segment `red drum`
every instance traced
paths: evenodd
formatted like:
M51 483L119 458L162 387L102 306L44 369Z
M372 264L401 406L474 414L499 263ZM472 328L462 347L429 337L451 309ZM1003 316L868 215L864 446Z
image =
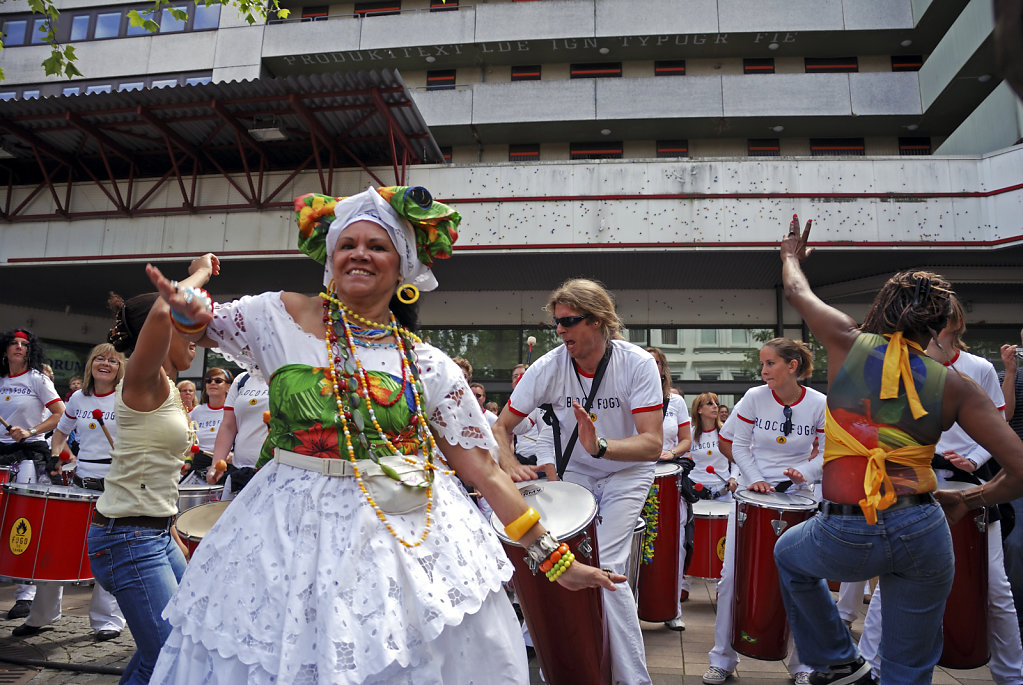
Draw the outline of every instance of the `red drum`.
M676 616L680 594L679 579L679 542L682 512L680 498L680 483L682 475L682 466L669 462L656 463L654 482L644 508L644 516L648 523L647 537L652 537L653 559L644 558L640 568L638 584L639 588L638 615L640 619L653 622L668 621ZM651 520L655 520L655 529L651 531L649 525ZM644 541L644 548L650 545L649 539Z
M15 473L12 466L0 466L0 488L5 484L15 479ZM0 513L2 513L3 494L3 490L0 489Z
M79 488L37 484L7 484L1 486L4 493L0 526L0 579L37 583L52 582L81 584L93 580L87 554L87 536L95 505L101 493Z
M540 571L534 576L530 570L522 546L509 539L495 513L490 519L514 568L513 585L546 680L553 685L581 683L606 685L611 682L610 653L604 619L602 590L595 588L573 591L551 582ZM599 567L596 533L596 500L586 489L578 485L562 481L532 481L518 484L522 496L541 516L540 523L557 538L569 545L576 557L576 562Z
M179 494L177 503L179 513L183 512L206 503L215 502L220 500L223 492L223 485L211 485L204 483L196 483L192 484L179 484L178 489Z
M942 627L944 636L943 650L938 662L941 666L958 669L969 669L984 665L989 659L988 630L988 558L987 515L984 507L969 511L958 523L950 527L955 561L955 570L952 588L946 601ZM973 484L952 481L939 483L939 489L946 490L973 488Z
M763 493L746 490L733 493L736 500L736 553L734 569L735 587L734 593L732 647L741 654L763 660L782 660L788 652L789 628L779 586L779 580L773 552L777 540L786 529L812 517L817 509L817 503L809 497L779 492Z
M727 518L734 505L730 502L702 500L693 504L694 519L693 557L689 566L687 575L698 578L709 579L720 579L724 560L727 525Z
M199 544L219 518L231 501L219 501L200 505L189 509L178 516L175 522L176 529L189 551L189 559L196 550Z
M633 592L634 598L638 603L638 581L643 550L643 541L646 528L646 520L642 517L638 517L631 540L630 549L630 553L627 565L626 572L629 584Z

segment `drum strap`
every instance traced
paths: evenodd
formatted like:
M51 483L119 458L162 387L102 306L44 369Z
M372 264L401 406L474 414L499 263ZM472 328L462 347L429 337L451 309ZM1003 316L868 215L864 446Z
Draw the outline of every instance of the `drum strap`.
M556 457L556 462L558 477L562 479L578 438L578 423L571 435L563 453L560 448L560 428L558 420L554 417L552 425L554 432L554 441ZM589 393L584 404L585 411L589 413L598 388L610 360L613 347L608 343L605 353L601 359L595 372Z

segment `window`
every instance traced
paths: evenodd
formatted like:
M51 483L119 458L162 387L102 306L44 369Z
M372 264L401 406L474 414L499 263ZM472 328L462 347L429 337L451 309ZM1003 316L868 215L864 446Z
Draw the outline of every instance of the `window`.
M36 99L40 97L40 90L36 89L28 90L23 91L22 96L23 99Z
M386 0L382 2L363 2L355 3L354 11L356 17L380 16L393 15L399 14L401 10L401 4L400 0Z
M899 153L904 156L915 155L928 155L932 154L931 145L931 141L929 137L899 137Z
M745 346L749 344L749 333L748 329L740 328L733 328L731 331L731 341L732 345Z
M856 57L829 58L812 58L808 57L804 59L804 68L806 73L853 73L858 72L858 61Z
M79 95L80 89L77 87L66 87L62 89L62 94L65 96Z
M540 159L540 144L513 144L509 146L509 162L537 161Z
M45 19L34 19L30 39L31 44L44 44L48 30L48 21Z
M673 158L688 157L688 140L661 140L656 143L657 148L656 155L659 158Z
M431 0L430 5L430 12L457 11L459 5L458 0L448 0L444 2L441 0Z
M4 37L3 41L5 47L24 45L26 38L25 36L28 24L27 20L14 20L4 22Z
M704 382L710 382L719 380L720 376L720 372L700 371L702 372L698 372L699 379Z
M86 89L86 94L101 93L107 93L112 92L112 86L109 84L98 85L88 86Z
M716 346L718 343L718 333L717 329L700 329L700 344L704 346Z
M174 78L175 79L154 79L150 87L154 89L166 87L173 87L179 85L178 79Z
M570 70L570 78L574 79L581 78L612 78L621 77L622 73L622 67L620 62L612 62L608 63L578 64L572 64Z
M919 71L923 63L923 59L921 55L906 55L902 56L891 56L891 67L893 72L910 71Z
M118 36L121 23L121 12L106 12L97 15L94 35L94 39L116 38Z
M185 85L203 85L211 83L212 79L211 76L204 76L200 77L192 77L185 80Z
M77 15L72 18L71 23L70 41L80 41L88 39L90 19L92 18L88 15Z
M301 21L313 21L326 20L328 17L328 6L314 6L312 7L306 7L302 9L301 17Z
M17 99L17 91L6 91L4 92L0 92L0 101L8 101L12 100Z
M527 65L525 66L513 66L511 69L511 81L529 81L541 79L541 65Z
M171 13L171 9L187 12L189 8L183 7L166 7L162 9L160 16L160 33L166 33L181 32L185 30L186 26L186 21L177 18Z
M219 28L221 4L217 3L207 6L200 4L194 6L191 13L193 24L193 30L206 30L215 29Z
M623 147L621 142L601 141L602 142L578 143L572 143L570 146L570 159L598 160L603 159L621 159L623 156Z
M629 328L626 332L627 338L629 342L642 346L648 346L648 329L644 328Z
M144 89L144 83L141 81L137 81L133 82L129 82L121 83L118 87L118 92L122 92L140 90Z
M125 35L129 37L149 35L149 32L144 25L133 26L129 18L126 22L126 30ZM152 10L148 10L144 11L139 11L138 14L143 21L150 21L154 20L154 14Z
M433 70L427 71L427 90L448 90L455 89L456 81L456 70L452 69L446 70Z
M780 152L779 139L749 139L747 149L748 156L755 157L775 157L780 156Z
M840 138L830 139L810 138L810 144L811 156L864 156L865 152L864 140L861 138Z
M743 69L745 74L771 74L775 73L775 66L773 58L745 58L743 61Z
M667 345L674 346L678 345L678 329L660 329L661 345Z
M655 62L654 72L655 76L676 76L685 75L686 71L686 63L684 59L682 60L659 60Z

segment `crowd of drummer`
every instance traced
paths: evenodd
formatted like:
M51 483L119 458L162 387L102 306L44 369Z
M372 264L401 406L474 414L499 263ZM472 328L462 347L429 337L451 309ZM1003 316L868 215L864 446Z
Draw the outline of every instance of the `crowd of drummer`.
M778 338L765 344L760 353L762 386L751 389L730 412L714 393L703 392L687 403L672 384L667 360L658 348L649 348L662 379L665 397L662 461L692 460L685 477L689 494L703 500L730 502L735 491L803 493L817 501L813 486L820 481L826 396L803 384L814 368L810 350L801 342ZM0 431L0 479L19 483L52 482L101 492L117 430L112 394L124 373L125 357L108 343L97 345L88 355L82 378L75 378L63 400L43 365L42 345L30 330L5 331L1 342L4 352L0 374L0 416L11 428ZM223 488L223 499L229 499L251 478L266 431L267 385L243 373L236 380L228 369L213 367L204 375L199 399L192 381L178 383L181 399L190 416L194 444L181 483L205 483ZM1012 593L1003 565L1002 542L1013 522L1001 527L996 512L989 530L989 624L992 678L998 683L1023 683L1023 650ZM1012 415L1018 388L1015 345L1003 346L1008 404L993 364L965 350L963 310L956 304L953 317L928 354L979 382L999 410ZM990 455L955 427L943 435L934 462L939 479L975 482L991 475ZM34 636L61 618L61 584L20 584L7 619L25 619L12 635ZM540 465L549 479L556 479L554 441L549 424L532 419L522 424L515 440L515 454L523 463ZM731 645L732 613L719 610L705 684L722 683L732 675L740 658ZM90 608L90 623L98 641L117 638L126 624L115 598L96 584ZM685 630L681 606L688 596L684 556L692 541L692 506L682 500L688 526L680 529L679 602L676 615L664 624L672 630ZM718 591L718 607L731 605L735 577L734 520L730 515ZM873 597L859 645L864 657L876 663L880 629L880 598ZM843 619L851 623L864 594L864 584L843 584L838 603ZM787 664L796 684L809 682L810 668L802 664L794 647ZM487 406L483 384L469 384L492 426L498 415ZM521 378L527 366L520 364L512 372L513 385ZM470 382L472 370L468 361L456 358Z

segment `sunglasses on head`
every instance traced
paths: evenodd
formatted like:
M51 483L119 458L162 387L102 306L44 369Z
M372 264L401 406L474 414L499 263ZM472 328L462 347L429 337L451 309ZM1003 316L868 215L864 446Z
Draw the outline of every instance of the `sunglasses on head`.
M222 384L227 383L226 379L217 377L219 378L207 378L203 381L208 384Z
M555 327L560 326L564 328L570 328L575 326L584 320L588 318L588 315L574 315L576 316L553 317L553 322Z
M783 435L788 436L793 431L792 414L792 410L790 406L786 405L783 408L783 414L785 418L785 421L782 426Z

